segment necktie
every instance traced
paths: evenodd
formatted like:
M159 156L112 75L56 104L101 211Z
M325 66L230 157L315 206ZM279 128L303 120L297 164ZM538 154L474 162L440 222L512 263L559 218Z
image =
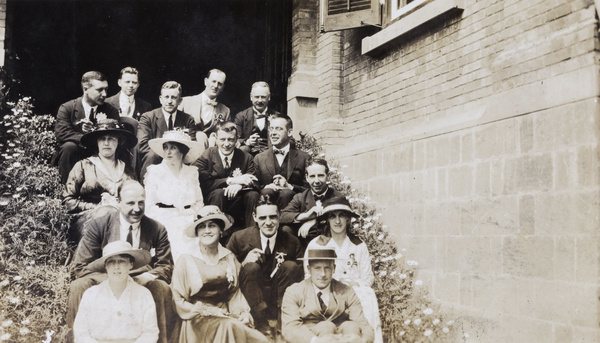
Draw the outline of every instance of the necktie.
M285 152L281 149L273 148L274 154L277 155L277 154L281 155L285 155Z
M325 312L327 308L327 307L322 298L322 292L319 291L317 294L322 313L326 313Z
M265 252L264 252L266 256L270 256L272 253L270 246L270 240L267 240L267 244L265 250Z
M266 115L261 113L255 112L254 114L256 119L261 119L266 117Z
M96 123L95 112L94 108L93 107L90 109L89 120L92 121L94 123Z
M230 163L228 158L227 155L224 159L225 165L225 169L229 169L230 167Z
M168 122L169 120L168 129L169 131L173 130L173 115L172 113L169 117L169 118Z
M133 245L133 240L132 233L133 227L130 225L126 240L132 247Z

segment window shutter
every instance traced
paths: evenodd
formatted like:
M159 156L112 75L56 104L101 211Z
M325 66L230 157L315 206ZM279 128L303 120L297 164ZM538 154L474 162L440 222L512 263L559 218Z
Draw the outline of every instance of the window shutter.
M365 25L381 25L381 16L379 0L322 0L321 3L322 9L321 9L323 29L326 32L346 29L358 27Z

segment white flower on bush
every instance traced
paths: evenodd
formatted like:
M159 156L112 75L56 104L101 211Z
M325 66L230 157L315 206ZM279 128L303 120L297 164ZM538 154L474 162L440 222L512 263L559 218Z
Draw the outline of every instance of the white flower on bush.
M15 297L9 297L11 296L7 297L9 299L10 303L14 304L18 304L20 302L20 298L19 296Z
M425 315L429 315L433 313L433 310L430 308L425 308L427 309L423 310L423 312Z
M431 322L435 325L439 324L440 322L441 321L437 318L435 319Z
M21 328L19 331L20 334L22 335L26 335L30 333L30 330L27 328Z
M47 204L43 201L41 201L36 204L41 207L41 206L45 206Z
M46 339L41 342L43 343L50 343L52 339L52 335L56 332L53 330L49 331L47 331L45 332L46 336Z
M418 264L418 262L413 260L410 260L406 261L406 264L410 266L417 266ZM405 251L404 249L403 251Z
M14 164L13 162L13 167L17 168L22 166L21 165L19 162L15 162ZM14 157L14 154L13 155ZM17 155L18 157L18 154Z
M383 270L385 271L381 271L379 275L382 277L387 275L387 271Z
M381 241L382 240L383 240L385 236L383 235L385 234L381 234L376 238Z
M0 337L0 341L6 341L10 339L11 337L12 336L8 333L4 333L6 334L2 334Z
M427 329L424 333L424 335L428 337L432 335L433 331L431 329Z
M448 333L449 331L450 330L446 327L445 327L441 330L445 333Z
M413 320L413 324L418 325L420 325L422 321L421 320L420 318L417 318Z
M405 333L405 331L401 331L399 334L399 336L403 336Z
M27 319L26 319L22 321L21 320L21 324L26 325L30 324L30 321L28 317Z
M2 322L2 327L8 327L13 324L13 321L11 320L7 320Z
M423 281L421 280L416 280L414 284L418 286L419 286L423 285Z
M407 275L403 273L399 275L399 278L402 279L406 279L407 277Z
M14 281L18 281L22 279L22 276L18 275L13 278Z
M9 281L7 280L2 280L4 281L0 282L0 287L3 287L9 284Z
M453 322L455 321L451 320L447 322L447 325L451 326L455 323Z

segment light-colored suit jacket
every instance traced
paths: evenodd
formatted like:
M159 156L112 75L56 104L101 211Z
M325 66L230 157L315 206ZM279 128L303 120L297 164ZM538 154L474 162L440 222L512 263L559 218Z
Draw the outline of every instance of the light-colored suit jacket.
M361 328L362 337L369 343L374 341L374 332L364 315L360 301L352 288L332 278L329 301L326 312L323 315L312 281L308 279L288 287L283 298L281 311L282 333L287 342L302 343L309 343L315 335L310 328L320 322L329 321L338 326L347 321L352 321Z
M206 125L204 125L201 118L202 108L202 97L200 92L200 94L192 96L183 97L182 101L178 109L188 114L193 117L196 124L196 131L203 132L210 137L210 134L216 130L216 126L219 121L231 121L230 116L230 109L221 103L218 103L213 114L211 122Z

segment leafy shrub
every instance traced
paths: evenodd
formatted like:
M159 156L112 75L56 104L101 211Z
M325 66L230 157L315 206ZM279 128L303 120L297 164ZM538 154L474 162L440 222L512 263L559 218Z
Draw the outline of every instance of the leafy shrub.
M70 219L61 203L61 187L56 169L48 164L57 144L53 133L54 119L50 116L35 116L29 98L23 98L13 105L11 113L5 115L0 123L0 214L0 299L0 341L14 342L41 341L64 341L68 332L64 320L68 287L71 281L69 269L65 265L72 253L73 248L67 242L67 230Z

